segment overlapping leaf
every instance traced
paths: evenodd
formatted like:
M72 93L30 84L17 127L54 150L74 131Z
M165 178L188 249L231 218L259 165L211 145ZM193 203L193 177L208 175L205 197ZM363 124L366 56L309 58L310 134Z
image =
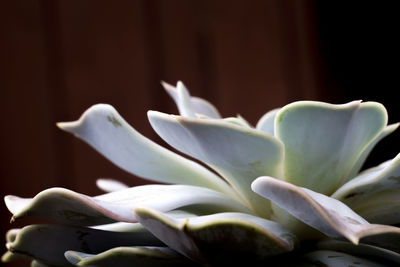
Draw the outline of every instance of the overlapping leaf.
M162 82L163 87L174 100L178 108L179 112L182 116L191 117L199 117L203 116L211 118L220 119L221 117L218 111L211 103L204 99L196 97L191 97L187 89L184 84L179 80L176 87L173 86L165 82Z
M395 157L395 158L376 167L365 171L355 178L342 186L331 196L345 203L359 214L368 220L375 223L390 224L400 224L400 154Z
M116 266L120 267L141 266L151 267L174 266L192 266L196 265L174 251L165 247L152 247L138 246L136 247L117 247L98 254L92 254L75 251L68 251L64 254L68 261L78 266L92 266L103 267Z
M173 249L193 260L204 263L208 262L213 264L234 261L238 259L263 259L286 252L293 250L297 241L295 236L289 231L275 222L271 221L247 214L241 213L221 213L205 216L193 217L185 219L175 219L154 210L142 208L138 208L134 210L140 223L161 240Z
M142 206L150 207L162 211L167 211L190 205L203 206L208 206L212 210L249 211L244 206L218 192L208 189L194 186L176 185L144 185L113 192L95 197L91 197L69 190L61 188L55 188L44 190L32 199L30 198L21 198L14 196L6 196L5 199L7 207L13 214L13 218L16 219L29 215L43 217L51 220L55 222L78 225L93 225L104 224L116 221L129 222L137 222L132 211L135 207Z
M86 110L78 121L58 123L59 128L72 133L86 142L119 167L131 173L141 177L167 183L196 185L211 188L225 193L230 194L231 190L228 185L207 169L194 162L184 158L158 145L140 134L125 121L112 106L104 104L97 104Z
M400 228L384 225L370 224L344 204L337 200L321 194L317 193L305 188L301 188L283 181L269 177L261 177L253 182L252 187L255 192L269 199L298 219L320 231L330 237L344 237L357 245L361 239L372 237L380 239L380 236L387 235L397 237L400 233ZM384 246L386 242L376 241Z
M267 133L273 136L275 135L275 121L276 115L279 111L281 109L277 108L270 111L263 115L257 123L256 128L257 129Z
M256 130L242 127L219 120L205 119L193 119L169 115L151 110L148 114L150 122L155 131L168 143L175 148L182 152L200 160L208 164L220 173L235 189L241 197L243 202L255 210L258 214L268 218L269 214L269 204L251 191L250 186L251 182L260 175L274 175L279 177L281 170L281 163L283 155L283 148L281 142L269 135Z
M97 187L102 190L106 192L112 192L121 190L129 188L130 187L121 182L111 179L107 179L101 178L103 179L97 179L96 182Z
M385 109L381 104L373 102L361 103L357 101L342 105L334 105L320 102L300 101L288 105L282 108L275 117L275 136L283 142L285 147L284 176L288 182L328 195L332 194L334 190L350 179L355 166L359 167L363 163L359 159L365 160L365 151L369 151L375 140L381 138L381 134L387 123L387 114Z
M345 241L335 240L325 240L317 243L317 248L321 250L329 250L334 251L341 252L364 258L369 258L381 262L383 262L389 266L392 265L400 265L400 254L391 250L386 249L366 244L361 244L355 245L351 243Z
M31 225L23 228L16 236L14 241L8 243L8 249L12 252L28 256L47 264L58 266L70 266L68 262L64 257L65 250L76 250L88 253L99 253L118 246L129 246L142 245L153 246L164 245L148 231L134 229L128 232L113 232L101 230L79 227L56 225Z

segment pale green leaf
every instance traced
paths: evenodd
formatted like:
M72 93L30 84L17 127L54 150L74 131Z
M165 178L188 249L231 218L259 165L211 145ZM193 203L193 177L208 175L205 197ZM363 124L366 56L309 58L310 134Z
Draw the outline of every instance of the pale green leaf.
M280 109L281 108L277 108L270 111L263 115L257 123L256 128L257 129L267 133L273 136L275 135L275 129L274 124L275 126L275 121L276 115Z
M345 203L355 211L369 221L374 223L389 224L400 224L400 153L395 158L376 167L367 170L345 184L331 196Z
M127 185L119 181L112 179L101 178L96 180L96 184L98 188L106 192L113 192L129 188Z
M4 253L1 258L1 262L6 263L12 262L14 261L21 260L32 259L29 256L22 254L14 252L8 251Z
M99 253L118 246L133 246L140 245L157 246L163 244L148 231L140 231L120 232L114 232L99 230L88 228L57 225L30 225L22 229L18 234L13 242L9 244L9 250L23 255L27 255L46 264L61 266L70 266L64 256L64 252L68 250L76 250L88 253Z
M182 184L196 185L211 188L229 194L231 190L228 185L207 169L196 163L180 156L162 147L143 136L130 126L118 113L112 106L104 104L99 104L91 107L77 121L58 123L57 125L62 129L73 134L82 139L119 167L135 175L160 182Z
M165 141L178 150L206 163L221 174L232 186L238 193L244 203L255 210L256 213L265 217L269 217L269 203L258 196L251 191L250 186L251 182L260 175L275 175L279 177L281 170L281 163L283 156L283 148L281 142L273 137L260 131L239 126L221 120L209 119L192 119L179 116L168 115L160 112L150 111L148 114L151 125L155 130Z
M347 180L353 179L359 172L365 161L368 156L377 143L387 136L392 133L399 127L400 123L396 123L385 127L377 137L371 142L369 144L364 150L359 157L353 167L349 175L348 176Z
M37 216L49 219L55 222L77 225L95 225L111 223L115 221L130 222L137 222L132 211L135 207L142 206L150 207L162 211L168 211L182 207L192 205L210 207L213 211L220 209L220 211L242 211L247 212L249 210L237 202L218 192L205 188L183 185L143 185L101 195L96 197L92 197L69 190L61 188L53 188L45 190L40 193L33 198L21 198L14 196L6 196L5 200L7 207L13 214L13 219L17 219L25 216Z
M162 241L170 247L191 259L200 262L214 264L219 264L236 259L240 259L247 258L253 260L266 258L293 250L297 241L295 236L282 226L274 222L244 213L221 213L205 216L176 219L169 216L153 210L142 208L136 208L135 212L139 222Z
M337 238L344 237L357 245L360 239L373 236L392 234L396 235L400 233L400 228L390 226L375 224L370 224L343 203L335 199L305 188L301 188L289 183L270 177L261 177L253 182L252 189L257 193L267 198L298 219L307 224L320 231L328 236Z
M319 102L305 101L300 101L285 106L277 113L275 121L275 135L285 144L284 176L288 182L328 195L344 183L349 180L355 165L361 165L359 159L365 156L364 151L371 149L370 145L375 139L379 139L387 123L387 114L385 109L381 104L374 102L361 103L357 101L342 105L336 105Z
M179 112L182 116L193 117L200 117L204 116L206 117L219 119L221 117L217 109L208 101L201 98L195 97L191 97L187 89L181 81L178 81L177 86L175 87L165 82L162 82L163 87L174 100L178 108Z
M67 251L64 256L72 263L77 266L90 266L103 267L115 266L120 267L129 266L144 266L148 267L165 266L190 266L195 264L170 249L165 247L147 247L142 246L138 247L117 247L98 254L92 254L74 251Z

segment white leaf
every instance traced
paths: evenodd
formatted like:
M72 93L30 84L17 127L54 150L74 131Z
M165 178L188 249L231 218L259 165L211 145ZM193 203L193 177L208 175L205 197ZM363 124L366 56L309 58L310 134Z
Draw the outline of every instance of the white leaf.
M274 128L275 123L275 119L276 115L280 109L281 108L276 108L278 109L274 109L268 112L261 117L256 126L256 129L260 130L269 134L273 136L275 135L275 126Z
M117 112L112 106L104 104L99 104L93 106L86 111L79 120L72 122L66 122L56 124L62 129L73 134L82 139L119 167L135 175L160 182L182 184L196 185L211 188L229 194L231 190L228 185L210 171L196 163L180 156L158 145L140 134L127 123Z
M272 201L298 219L307 224L320 231L328 236L337 238L342 236L354 243L358 245L359 239L371 236L378 236L384 234L394 234L396 235L400 233L400 228L390 226L374 224L370 224L364 219L353 211L343 203L335 199L305 188L301 188L289 183L270 177L260 177L253 182L252 189L257 193Z
M135 213L140 223L168 246L186 256L198 262L213 264L217 265L240 259L245 255L249 260L262 259L293 250L297 241L295 236L286 229L275 222L247 214L241 213L220 213L204 216L177 219L153 210L145 208L136 208Z
M307 101L300 101L284 106L277 114L275 120L275 136L283 142L285 146L284 173L286 181L328 195L332 194L336 189L350 179L355 165L362 163L359 159L365 156L364 151L372 149L370 144L381 137L381 132L385 129L387 122L387 112L381 104L374 102L361 103L356 101L341 105L336 105L319 102Z
M191 117L200 117L204 116L206 117L219 119L221 117L217 109L208 101L201 98L195 97L191 97L187 89L181 81L178 81L177 86L175 87L165 82L161 83L164 88L173 99L178 107L179 112L182 116Z
M345 203L360 215L372 222L384 224L400 224L400 153L395 158L377 167L369 169L363 172L358 176L346 183L331 196Z
M26 199L13 196L6 196L5 200L7 207L13 214L13 219L17 219L28 215L46 218L56 222L77 225L94 225L105 224L116 221L129 222L137 222L132 211L135 207L142 206L150 207L164 212L183 207L192 205L209 207L213 210L218 209L225 211L241 211L248 212L247 208L218 192L208 189L194 186L176 185L143 185L106 194L95 197L91 197L61 188L55 188L44 190L32 199Z
M192 119L179 116L175 116L153 111L149 111L148 115L151 124L155 131L169 144L180 151L206 163L214 169L226 179L238 193L241 197L243 203L254 209L256 213L264 217L268 217L270 213L269 204L251 191L250 186L251 182L256 178L262 175L274 175L279 177L281 170L281 164L283 156L283 150L282 143L273 137L260 131L235 125L221 120L209 119Z
M98 188L106 192L112 192L121 190L129 188L129 186L128 186L123 183L113 179L109 179L101 178L96 180L96 184Z

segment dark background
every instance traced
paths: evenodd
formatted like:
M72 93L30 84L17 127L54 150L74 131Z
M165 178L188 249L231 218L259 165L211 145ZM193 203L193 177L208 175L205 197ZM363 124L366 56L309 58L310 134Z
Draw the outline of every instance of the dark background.
M49 187L61 186L91 195L99 194L94 181L100 177L112 177L132 185L142 184L146 182L118 169L85 144L55 127L55 122L76 120L85 109L96 103L109 103L116 107L122 116L144 135L162 144L147 122L146 111L150 109L176 114L176 108L160 85L160 79L172 83L182 79L193 95L206 98L216 105L224 116L233 116L239 113L253 124L267 111L294 101L303 99L342 103L357 99L379 101L388 108L390 124L400 120L400 108L396 103L399 89L398 44L395 40L398 33L398 18L395 7L383 2L367 4L363 1L285 1L279 0L259 1L196 1L192 0L88 1L19 0L0 2L0 87L1 93L0 140L0 195L13 194L29 198ZM369 167L394 157L399 150L400 135L398 131L380 143L367 163ZM33 220L27 219L9 226L10 213L0 204L1 234L11 227L19 227Z

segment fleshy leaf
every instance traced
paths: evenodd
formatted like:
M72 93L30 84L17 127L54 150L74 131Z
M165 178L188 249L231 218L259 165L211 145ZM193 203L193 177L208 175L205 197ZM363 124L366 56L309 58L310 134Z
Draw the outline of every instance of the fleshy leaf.
M37 260L33 260L31 263L31 267L53 267L55 266L48 265L41 262Z
M400 253L400 228L388 226L387 226L377 231L374 229L369 230L372 231L370 232L375 231L377 232L371 235L369 234L362 238L360 242L387 249L395 252ZM392 228L397 228L397 231L393 231ZM368 229L364 230L368 232Z
M354 244L348 242L336 240L328 240L322 241L317 243L318 249L325 250L331 250L345 253L364 258L369 258L374 259L379 262L386 262L387 265L400 265L400 254L393 251L371 245L363 244L354 245Z
M400 153L395 158L376 167L367 170L361 173L361 174L345 184L331 196L345 203L355 211L369 221L376 223L387 224L400 224Z
M377 143L387 136L392 133L399 127L400 123L396 123L385 127L381 132L378 137L375 138L364 150L359 157L357 161L353 167L348 177L348 180L353 179L359 172L366 159L372 150L376 145Z
M251 182L256 178L262 175L275 175L279 177L281 170L281 162L283 155L283 148L281 142L273 137L256 130L238 126L221 120L209 119L193 119L176 116L153 111L149 111L148 116L153 129L169 144L178 150L208 164L225 178L238 193L241 197L242 201L255 210L256 213L264 217L268 218L269 214L269 203L264 200L252 192L250 188Z
M168 246L193 260L200 262L206 262L212 264L232 262L238 259L262 259L293 250L296 242L296 237L286 229L277 223L251 215L242 213L221 213L205 216L193 217L185 219L175 219L154 210L142 208L136 208L135 212L139 222Z
M6 240L7 244L9 242L14 242L15 239L18 234L22 229L20 228L13 228L15 229L11 229L7 231L6 236Z
M147 232L147 230L139 223L135 223L115 222L117 223L113 223L101 225L92 226L89 228L107 231L122 232ZM165 214L174 218L188 218L196 216L195 214L186 211L178 210L174 210L169 212Z
M337 238L343 236L357 245L361 238L372 236L378 236L382 234L396 234L400 233L400 228L390 226L374 224L370 224L343 203L335 199L305 188L301 188L289 183L269 177L261 177L253 182L252 189L257 193L267 198L282 208L301 221L315 228L328 236Z
M201 98L195 97L191 97L187 89L181 81L178 81L177 86L175 87L165 82L162 82L163 87L174 100L178 108L179 112L182 116L191 117L199 117L203 116L211 118L219 119L221 117L217 109L208 101Z
M5 201L8 208L13 214L13 219L17 219L28 215L46 218L56 222L77 225L94 225L111 223L115 221L132 222L137 222L132 212L135 207L142 206L150 207L162 211L167 211L190 205L203 206L210 207L214 211L219 209L223 211L247 211L249 210L237 202L228 198L222 194L210 189L192 186L178 185L144 185L109 193L95 197L91 197L69 190L61 188L53 188L42 191L32 199L21 198L14 196L6 196Z
M385 109L381 104L374 102L361 103L357 101L342 105L336 105L319 102L305 101L300 101L288 105L282 108L275 117L275 136L285 144L284 175L288 182L328 195L332 194L334 190L349 180L355 165L362 164L358 159L365 155L364 151L372 149L369 145L380 138L382 130L387 126L387 114Z
M190 266L191 262L174 251L165 247L117 247L98 254L91 254L74 251L67 251L64 256L73 264L79 266L96 266L101 267L116 266L120 267L129 266L144 266L148 267L157 266Z
M226 122L227 122L243 127L251 128L251 126L242 116L238 115L236 116L238 117L229 117L222 119Z
M7 263L18 260L25 259L30 259L30 257L29 256L18 253L13 252L9 251L8 251L4 253L1 258L1 262L6 263Z
M121 168L135 175L160 182L168 183L185 184L194 185L211 188L229 194L231 190L228 185L207 169L196 163L180 156L162 147L143 136L130 126L118 113L112 106L104 104L97 104L86 110L79 120L72 122L65 122L56 124L62 129L75 135L85 141L112 162Z
M119 181L113 179L109 179L101 178L96 180L96 184L98 188L106 192L113 192L129 188L127 185Z
M273 136L275 135L275 129L274 124L275 126L275 121L276 115L280 109L281 108L277 108L277 109L270 110L270 111L263 115L257 123L256 128L257 129L267 133Z
M367 259L361 258L340 252L325 250L319 250L306 254L305 257L311 264L316 264L310 266L325 266L330 267L343 266L354 267L352 266L363 267L387 267L387 265L381 264Z
M57 225L30 225L22 229L18 234L15 240L9 246L9 250L16 253L29 256L46 264L61 266L70 265L64 257L65 250L77 250L88 253L99 253L118 246L130 246L143 245L154 246L163 245L160 241L147 231L133 232L111 232L80 227L65 226Z

